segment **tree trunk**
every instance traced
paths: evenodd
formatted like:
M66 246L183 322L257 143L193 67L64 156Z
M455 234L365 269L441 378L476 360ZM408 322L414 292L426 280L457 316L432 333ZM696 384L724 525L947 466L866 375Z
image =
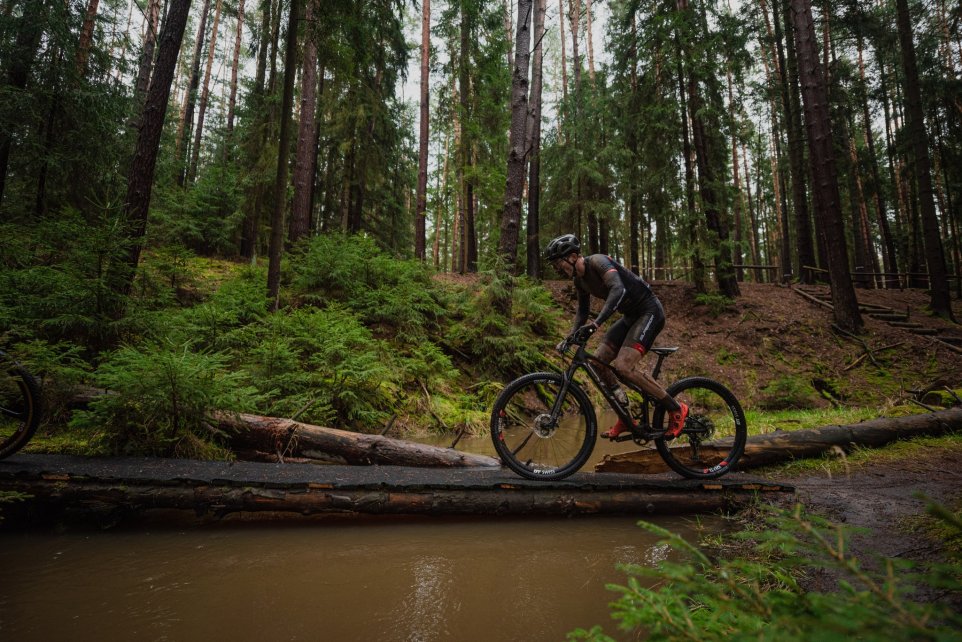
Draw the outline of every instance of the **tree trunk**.
M507 160L507 175L499 247L499 255L502 262L504 273L510 277L515 274L526 153L524 146L528 104L528 75L532 0L519 0L516 51L512 82L511 107L511 123L509 137L509 152ZM510 297L504 303L510 310Z
M886 275L882 279L883 286L887 288L898 287L898 281L894 275L898 270L894 243L888 220L883 192L883 188L879 173L868 100L868 84L866 78L863 51L863 40L860 33L857 39L858 61L861 83L860 94L865 141L868 153L876 211L876 216L878 221L883 260L883 268Z
M415 257L423 262L426 257L426 218L428 163L429 129L430 61L430 25L431 15L430 0L422 0L421 62L420 71L420 113L419 136L419 157L415 223Z
M475 224L475 204L474 181L472 168L475 154L475 141L472 128L462 126L461 144L460 149L462 190L461 197L463 215L461 221L461 273L473 273L477 271L477 242ZM471 122L471 92L470 64L471 40L476 30L473 13L468 9L468 0L461 0L462 17L460 27L459 92L462 125Z
M296 422L285 419L246 414L233 415L221 414L216 427L230 435L230 447L240 452L253 452L282 457L318 459L354 465L384 465L438 467L499 467L501 462L494 458L380 436L364 434Z
M827 246L832 296L836 324L849 331L859 331L863 325L850 275L847 246L841 208L838 180L834 155L832 129L830 120L827 93L818 59L818 52L810 0L791 0L796 44L803 95L806 128L808 133L811 171L814 179L816 211L820 224L819 232L831 241Z
M269 262L267 284L267 291L270 308L275 311L279 308L280 264L284 241L284 224L287 201L286 197L288 177L291 120L296 70L297 36L299 0L291 0L285 48L284 81L280 119L280 125L276 179L273 192L274 199L271 223L271 236L269 250Z
M736 465L736 471L787 462L802 458L820 457L838 447L847 452L858 446L879 447L900 440L924 436L938 436L962 429L962 407L932 413L892 418L882 418L846 426L826 426L810 430L785 431L749 436L743 456ZM670 470L654 448L607 456L595 468L596 472L640 474L656 474ZM711 460L712 445L702 444L702 452Z
M304 21L306 26L301 81L299 121L293 178L294 188L292 210L289 232L289 240L293 244L310 233L312 195L314 184L314 162L317 154L316 143L316 123L315 118L317 106L318 70L315 16L316 0L306 0Z
M138 74L135 84L135 99L138 115L148 91L156 43L161 5L161 0L149 0L146 19L146 28L142 50L138 68ZM131 121L132 129L139 129L139 122Z
M99 4L99 0L88 0L88 4L81 30L76 57L76 63L77 73L80 78L85 76L90 49L92 45L95 22Z
M568 96L567 89L568 82L566 54L565 19L564 0L559 0L559 21L561 74L562 80L562 105L566 104ZM563 114L559 116L559 126L563 120Z
M586 34L587 46L588 62L589 78L592 86L595 86L595 70L593 44L592 13L592 0L586 0L585 12L586 18Z
M175 145L175 156L179 186L184 186L186 175L185 155L193 124L194 111L200 80L200 62L206 31L206 23L209 12L210 0L204 0L200 21L197 32L190 71L187 93L181 112Z
M190 7L191 0L170 0L163 28L159 38L158 57L140 120L141 125L129 174L124 210L127 225L128 249L126 259L118 267L121 272L115 280L118 291L125 295L130 293L139 260L148 219L151 192L159 147L173 78Z
M682 48L679 36L676 31L678 89L679 93L679 117L682 125L683 143L683 156L685 171L685 185L687 224L689 235L689 249L691 256L692 266L691 279L697 292L702 292L706 291L704 265L702 260L695 206L695 180L688 111L688 100L682 58ZM666 267L664 258L665 242L662 242L661 225L657 233L659 237L658 249L660 253L655 265L662 268ZM669 278L666 273L663 278ZM667 241L666 235L663 241Z
M231 71L230 90L228 104L226 128L229 137L233 131L235 114L238 81L238 73L240 53L243 41L243 33L245 0L238 0L237 13L237 19L234 48L232 60Z
M925 255L928 270L931 310L937 315L954 321L952 310L943 248L939 233L938 221L935 210L927 135L924 122L920 86L910 17L907 0L896 0L898 28L905 84L905 98L908 138L913 143L912 169L917 186L922 223Z
M532 66L531 105L528 132L530 160L528 198L528 209L526 225L527 247L527 273L533 280L541 277L540 220L540 148L542 107L543 63L543 52L542 41L545 34L544 24L547 0L535 0L534 8L535 12L533 34L536 39L533 55Z
M261 6L262 22L260 30L260 40L254 80L250 98L253 108L255 122L259 125L248 134L245 154L248 164L247 169L249 174L255 174L267 136L268 127L267 114L264 97L267 91L265 83L268 54L271 45L272 5L273 0L262 0ZM244 207L245 213L240 242L240 255L247 259L254 259L257 248L264 190L263 182L255 178L248 192Z
M687 93L689 113L700 189L707 227L710 233L715 256L715 269L716 281L722 295L733 298L740 294L732 265L728 230L722 219L716 187L716 172L710 148L709 131L705 119L702 100L699 90L699 78L692 68L688 68ZM680 12L684 14L692 11L687 0L678 0L677 5Z
M804 161L804 133L802 123L802 110L799 96L797 59L792 35L793 31L790 16L790 4L784 0L775 0L784 4L784 11L774 11L774 21L777 49L781 67L786 72L781 75L781 97L785 117L789 155L789 167L792 185L792 199L795 227L795 242L798 264L798 278L802 283L814 283L814 272L804 267L816 265L815 251L812 239L811 218L809 210ZM788 49L787 64L782 46L782 26L783 20L785 25L785 42Z
M210 81L214 59L222 4L222 0L217 0L211 31L208 58L199 103L197 124L191 154L191 158L187 174L187 180L192 181L196 178L199 156L200 145L202 137L208 101Z

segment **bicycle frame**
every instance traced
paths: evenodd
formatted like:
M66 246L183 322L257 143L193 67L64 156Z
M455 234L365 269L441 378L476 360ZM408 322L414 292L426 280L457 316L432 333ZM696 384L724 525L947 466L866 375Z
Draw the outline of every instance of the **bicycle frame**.
M585 344L577 343L577 349L569 365L563 374L563 382L557 398L551 410L551 417L555 421L560 411L560 405L579 370L585 371L590 379L625 426L629 426L636 440L648 440L661 436L661 433L653 430L649 420L649 406L655 404L648 394L633 384L624 380L615 368L603 362L587 352ZM596 369L592 361L611 371L619 382L641 395L643 402L641 412L637 413L640 419L639 423L628 413L614 397ZM658 359L652 373L652 378L657 380L665 355L658 353Z

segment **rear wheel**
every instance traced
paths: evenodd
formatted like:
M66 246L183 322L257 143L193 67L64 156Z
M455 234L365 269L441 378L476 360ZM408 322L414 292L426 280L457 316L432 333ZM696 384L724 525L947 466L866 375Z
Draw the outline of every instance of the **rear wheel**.
M747 435L747 426L743 410L733 393L720 383L704 377L690 377L678 381L667 388L667 392L679 402L689 405L689 413L682 431L675 439L658 438L654 440L660 455L673 470L688 478L715 478L725 474L733 468L744 451ZM653 416L653 427L660 433L666 429L665 410L658 405Z
M560 400L563 377L555 373L532 373L512 382L501 392L494 405L491 418L491 434L494 446L503 463L519 475L530 479L557 480L576 472L588 459L594 447L597 429L593 407L584 391L572 382Z
M35 378L15 362L0 355L0 406L0 459L7 457L18 451L31 439L40 422L40 388Z

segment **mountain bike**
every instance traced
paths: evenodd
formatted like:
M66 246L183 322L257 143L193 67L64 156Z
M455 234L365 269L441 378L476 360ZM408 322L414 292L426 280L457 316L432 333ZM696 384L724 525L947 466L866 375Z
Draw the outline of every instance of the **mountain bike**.
M6 458L19 450L31 439L40 423L41 413L41 398L40 387L34 376L4 352L0 351L0 459Z
M705 377L685 377L667 387L667 393L690 407L682 432L675 438L665 435L665 409L638 387L621 377L614 368L586 352L587 338L574 333L558 347L564 359L572 345L577 349L563 373L538 372L525 375L509 383L498 396L492 410L490 426L494 446L503 463L517 474L530 479L560 480L579 470L592 454L597 435L597 423L594 407L584 388L574 378L582 370L630 432L619 436L618 441L631 439L641 446L652 442L662 458L671 469L687 478L711 479L729 473L743 453L747 436L747 428L744 413L735 395L719 382ZM609 369L626 388L631 403L627 410L618 403L599 375L599 368ZM651 376L657 379L665 358L677 351L678 347L653 347L652 352L658 356Z

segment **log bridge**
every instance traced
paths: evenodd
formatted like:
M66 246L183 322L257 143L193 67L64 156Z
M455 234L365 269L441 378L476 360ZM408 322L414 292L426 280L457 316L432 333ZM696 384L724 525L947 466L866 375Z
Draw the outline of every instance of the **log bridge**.
M795 492L791 486L754 479L738 473L713 481L686 480L675 477L656 478L614 473L578 473L560 482L528 481L503 468L477 467L440 469L396 466L359 466L200 461L153 458L92 458L51 455L20 454L0 462L0 490L22 494L22 500L0 504L4 525L101 516L114 520L156 509L177 509L202 520L240 513L247 517L307 516L320 514L475 515L687 514L737 509L760 496Z

